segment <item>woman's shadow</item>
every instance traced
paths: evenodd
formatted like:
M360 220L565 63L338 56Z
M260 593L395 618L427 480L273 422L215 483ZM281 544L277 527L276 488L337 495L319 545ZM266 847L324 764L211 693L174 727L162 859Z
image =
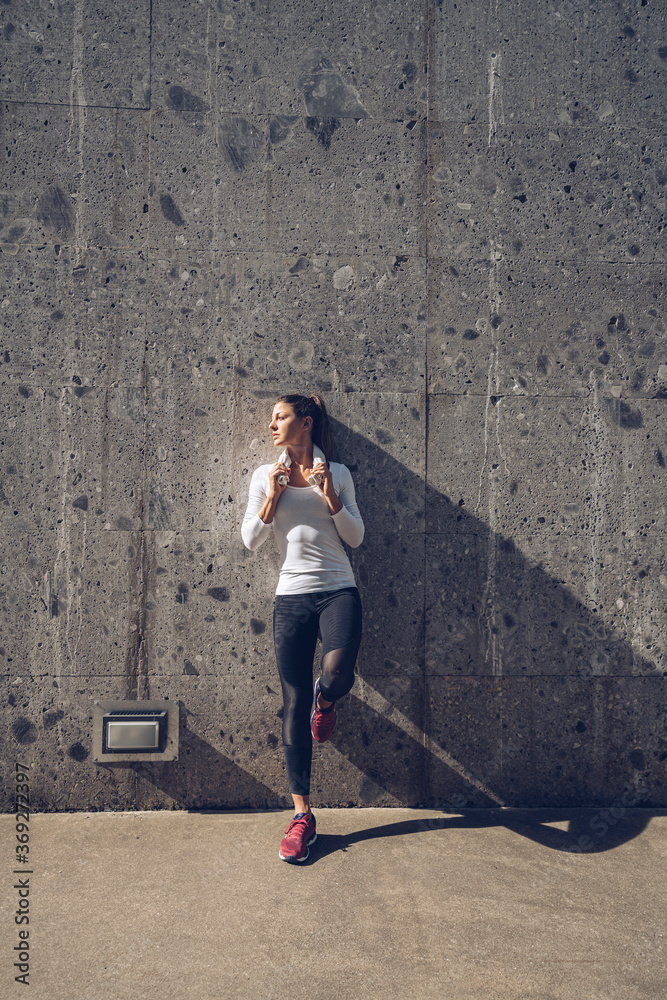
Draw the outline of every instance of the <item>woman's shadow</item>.
M466 810L461 814L398 821L346 834L319 833L305 864L312 864L332 854L351 851L365 842L399 836L447 834L457 830L487 829L501 827L547 848L567 854L596 854L612 850L632 840L644 831L653 817L667 815L667 809L642 809L629 811L612 807L611 810L562 810L482 809ZM610 812L620 816L616 820ZM566 821L567 829L560 828Z

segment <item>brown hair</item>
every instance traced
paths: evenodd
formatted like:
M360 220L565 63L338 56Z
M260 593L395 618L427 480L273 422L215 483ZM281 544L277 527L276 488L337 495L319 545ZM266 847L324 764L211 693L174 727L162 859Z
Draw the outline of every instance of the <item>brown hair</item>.
M302 419L308 416L312 417L312 440L323 452L328 462L332 460L333 450L328 416L322 396L314 395L309 397L298 394L290 394L279 397L276 401L291 406L297 418Z

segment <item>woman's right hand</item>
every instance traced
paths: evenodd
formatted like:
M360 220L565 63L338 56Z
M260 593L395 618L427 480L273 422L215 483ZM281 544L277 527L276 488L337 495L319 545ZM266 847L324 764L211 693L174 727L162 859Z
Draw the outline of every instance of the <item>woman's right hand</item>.
M283 485L278 482L278 477L285 475L289 478L290 473L290 469L280 462L277 462L269 472L270 487L269 488L269 496L278 499L282 494L286 488L287 484Z

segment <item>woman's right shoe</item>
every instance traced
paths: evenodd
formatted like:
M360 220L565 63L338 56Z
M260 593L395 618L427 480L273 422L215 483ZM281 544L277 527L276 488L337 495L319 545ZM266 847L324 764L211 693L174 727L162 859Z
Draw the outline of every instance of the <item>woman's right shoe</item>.
M314 815L310 813L297 813L285 829L284 836L279 849L279 855L282 860L291 863L305 862L309 855L309 847L316 839L316 823Z

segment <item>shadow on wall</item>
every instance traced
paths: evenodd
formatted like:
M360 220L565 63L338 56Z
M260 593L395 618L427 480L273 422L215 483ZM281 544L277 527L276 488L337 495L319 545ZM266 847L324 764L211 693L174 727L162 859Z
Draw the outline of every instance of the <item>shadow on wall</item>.
M457 829L483 829L500 826L550 849L567 853L601 853L615 848L635 838L645 830L653 816L665 815L665 810L633 808L641 804L642 795L640 790L624 794L617 804L599 809L494 809L452 810L460 815L424 817L390 823L345 835L318 834L318 850L309 863L341 850L346 851L355 845L374 839L415 834L446 832ZM194 800L200 800L199 808L189 808L190 812L227 812L216 808L220 788L234 784L238 765L182 725L179 768L158 763L130 764L139 785L154 786L184 807ZM276 808L276 793L244 770L244 787L255 808ZM280 808L288 808L288 795L280 803Z
M637 835L651 819L647 806L661 806L661 758L666 757L661 704L661 673L612 630L564 585L522 554L511 540L492 530L460 504L427 485L377 445L337 421L332 421L337 460L351 467L368 534L360 549L349 551L367 614L355 688L339 706L339 723L330 743L364 775L358 796L366 805L422 806L456 812L482 805L484 813L392 824L350 839L499 823L550 848L572 852L607 850ZM152 783L183 805L216 806L220 788L233 786L236 764L189 731L183 723L180 766L133 765L137 778ZM244 785L255 781L252 806L285 807L289 801L244 772ZM325 776L320 802L348 805L350 795L335 801L336 791ZM535 815L498 807L542 807L544 814ZM382 509L393 531L380 532ZM544 825L568 820L568 831Z
M179 757L178 762L140 762L121 765L105 764L105 768L117 767L130 769L134 774L137 783L135 799L142 803L141 809L164 808L164 800L160 795L151 804L151 791L155 789L168 796L183 809L196 802L199 809L212 809L219 806L222 790L231 788L238 784L238 764L217 750L187 727L187 710L181 701L180 706ZM280 800L274 790L265 785L244 769L243 774L243 787L245 796L254 809L275 809ZM279 804L285 809L291 800L287 794Z
M494 532L455 498L443 495L362 435L335 422L336 459L351 467L362 514L372 505L372 492L387 498L388 519L403 523L403 532L383 537L379 546L370 532L360 548L350 553L366 611L372 608L395 648L406 650L405 632L425 655L404 671L399 656L373 661L378 631L362 649L358 671L360 676L345 710L346 720L334 733L331 743L375 784L393 795L400 803L455 810L473 806L563 807L665 805L663 772L667 749L664 731L663 674L574 595L569 588L523 554L511 539ZM414 593L424 606L408 608L400 593L412 574L419 577ZM413 568L424 517L422 568Z

